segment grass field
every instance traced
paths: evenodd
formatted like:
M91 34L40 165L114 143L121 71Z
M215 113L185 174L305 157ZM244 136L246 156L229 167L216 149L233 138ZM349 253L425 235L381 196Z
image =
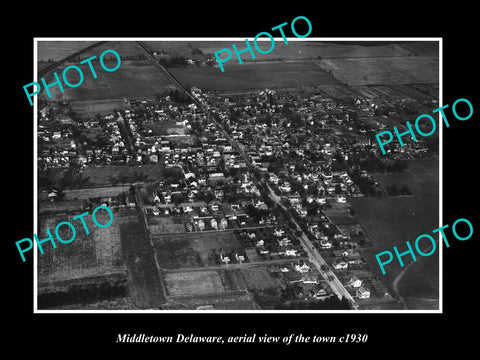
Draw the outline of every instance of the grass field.
M370 58L350 58L324 59L315 61L320 67L326 71L331 71L333 76L341 82L351 86L366 85L391 85L404 84L427 83L438 83L439 79L439 60L438 56L427 56L423 57L392 57Z
M431 231L439 227L438 182L438 160L417 160L409 162L409 168L402 174L376 174L375 176L382 185L401 184L408 184L414 196L410 197L360 198L350 199L359 221L374 245L372 249L366 249L361 252L381 279L386 279L385 283L391 288L394 280L403 269L396 260L385 266L386 275L382 275L374 254L387 250L392 251L392 246L398 246L399 250L406 249L405 241L414 242L419 235L424 233L431 234ZM410 266L398 284L399 293L409 305L408 298L438 298L438 247L436 252L428 258L418 256L419 260ZM404 261L407 265L411 261L410 257L406 257Z
M196 86L202 89L224 91L246 89L272 88L281 87L309 85L334 84L338 81L311 61L279 62L274 61L268 62L252 62L241 64L233 62L224 64L225 70L223 74L218 67L206 67L172 68L168 70L184 85Z
M63 100L74 101L78 101L105 100L110 99L117 100L125 98L152 97L159 93L167 93L175 87L161 74L158 68L146 60L123 60L119 68L113 72L108 72L102 69L98 61L92 62L97 75L97 79L93 79L92 75L86 64L80 66L84 73L84 80L77 88L71 88L65 85L63 94L57 85L49 89L52 96L52 101L59 101ZM70 83L75 84L79 82L81 76L75 71L68 71L67 78ZM55 71L60 77L64 69L68 66L78 64L74 63L68 62L56 68ZM51 72L45 82L50 83L54 82L53 72ZM45 90L38 94L49 100ZM108 67L112 67L115 65L106 62Z

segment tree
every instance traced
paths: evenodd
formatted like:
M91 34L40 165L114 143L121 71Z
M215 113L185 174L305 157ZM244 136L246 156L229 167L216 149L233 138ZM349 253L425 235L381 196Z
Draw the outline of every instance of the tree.
M211 202L215 199L215 195L211 192L207 192L207 193L203 195L203 199L205 202L207 204Z

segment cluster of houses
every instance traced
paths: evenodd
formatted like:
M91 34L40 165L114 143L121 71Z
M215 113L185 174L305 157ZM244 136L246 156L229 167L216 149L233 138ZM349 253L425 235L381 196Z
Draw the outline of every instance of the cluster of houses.
M88 166L86 165L115 164L122 165L132 160L127 150L119 128L117 115L111 114L81 122L75 122L69 117L52 114L47 105L39 111L37 136L39 141L37 164L39 169L44 169L54 167L69 167L73 165Z
M216 114L222 119L254 165L265 175L272 189L302 218L307 218L309 205L314 203L318 205L318 209L324 208L331 199L346 206L348 196L363 196L349 175L350 168L335 166L338 154L347 161L350 149L358 154L358 146L350 146L340 138L325 137L315 145L313 137L300 136L304 141L291 141L289 133L302 134L302 125L292 125L281 110L284 105L279 99L289 99L288 96L277 94L273 91L267 90L252 95L248 100L241 99L243 107L236 102L232 103L228 100L216 103ZM335 271L347 270L355 265L362 265L365 261L355 249L357 243L350 237L353 229L340 229L328 220L322 212L317 210L319 221L308 220L308 230L319 249L333 251L335 255L331 265ZM340 126L350 118L348 113L344 116L339 116L337 104L330 101L324 101L319 97L314 97L302 105L297 103L300 114L305 113L304 123L320 124L319 128L323 128L327 125ZM362 286L357 287L354 281L355 296L364 299L370 296L369 290ZM207 107L212 101L210 96L204 95L199 89L194 89L194 94ZM265 247L265 241L260 238L255 246L260 254L272 253ZM373 117L375 107L356 101L357 106L364 106ZM288 239L279 239L277 244L281 247L290 245ZM283 255L296 256L295 249L284 249ZM367 140L358 143L365 148L371 145ZM281 164L273 169L269 166L273 163ZM315 117L323 112L324 117ZM293 102L302 101L295 97ZM296 282L303 282L297 278Z

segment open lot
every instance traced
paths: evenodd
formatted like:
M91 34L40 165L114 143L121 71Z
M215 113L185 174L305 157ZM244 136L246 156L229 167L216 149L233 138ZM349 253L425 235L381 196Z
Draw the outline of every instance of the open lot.
M110 186L116 184L121 185L120 180L123 180L124 184L129 184L132 182L137 182L140 178L143 181L156 181L163 178L162 173L164 167L156 164L145 164L140 167L138 166L118 166L112 165L98 166L87 166L81 175L83 179L89 179L88 183L90 187L105 186Z
M187 85L199 87L206 90L219 91L271 88L310 85L333 84L338 82L337 80L312 62L308 60L306 61L282 62L277 61L261 62L251 62L240 64L233 62L225 64L225 72L222 73L218 67L206 67L172 68L168 70L185 86Z
M283 276L272 276L272 273L268 271L267 266L257 266L250 268L241 270L244 279L249 290L260 290L272 288L280 289L284 289L286 286ZM276 275L280 275L277 271Z
M201 233L197 232L193 233L186 233L182 235L163 237L154 235L153 240L158 256L159 265L163 268L168 269L172 269L192 267L201 267L209 265L217 265L218 257L217 252L221 250L228 251L241 248L240 244L233 233L228 231L213 232Z

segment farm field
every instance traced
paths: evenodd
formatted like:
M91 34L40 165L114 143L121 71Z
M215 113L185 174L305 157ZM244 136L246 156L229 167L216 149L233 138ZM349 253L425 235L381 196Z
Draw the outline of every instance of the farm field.
M382 275L375 257L376 253L388 250L392 251L393 246L398 246L399 250L406 249L405 240L414 241L420 234L429 233L439 227L438 182L438 160L416 160L409 162L409 168L402 174L375 174L376 179L384 186L394 184L399 186L407 184L414 195L410 197L358 198L350 199L358 220L374 245L371 249L362 250L363 255L377 275L385 281L391 292L392 290L393 282L403 269L396 260L385 266L386 275ZM420 298L428 293L428 298L438 298L438 247L436 252L428 258L421 258L410 266L408 268L398 284L399 294L408 305L410 298ZM408 264L411 260L407 257L404 264Z
M144 44L153 51L165 56L181 56L191 58L193 54L191 53L195 49L199 49L205 54L209 54L199 47L205 42L191 40L184 40L180 39L175 41L142 41L142 44ZM222 42L225 46L222 47L228 46L227 43L229 42ZM220 41L218 46L221 46ZM213 42L214 45L217 42ZM211 48L214 48L213 44Z
M240 64L234 62L225 64L225 71L223 74L218 67L169 68L169 71L185 86L187 85L199 87L203 89L222 91L284 87L310 85L333 84L338 82L336 79L310 61L279 62L275 61L269 62L251 62Z
M71 243L65 244L56 241L57 249L52 248L51 244L44 243L44 254L38 253L38 280L39 284L63 280L120 272L125 272L125 268L120 240L121 234L121 225L135 221L136 217L129 211L114 212L114 219L111 225L105 228L99 228L94 224L91 216L85 216L84 219L91 234L87 235L83 227L75 221L76 237ZM39 239L47 239L46 227L53 233L57 224L62 221L71 221L71 217L59 214L46 217L39 216L38 233ZM59 232L61 237L66 240L72 237L71 229L67 226L62 226ZM96 215L99 222L104 224L108 222L109 216L105 211L98 211Z
M94 64L98 78L94 80L89 72L84 72L84 79L80 86L73 88L64 85L64 92L62 93L57 85L50 89L53 101L72 101L111 100L109 99L117 100L125 98L153 97L158 93L167 93L175 88L162 74L158 68L146 60L123 60L119 68L113 72L107 72L100 67L99 63ZM80 78L78 72L72 71L68 73L68 79L70 83L75 84L79 82ZM76 63L68 62L57 67L55 71L59 74L68 66L77 64ZM54 82L53 72L48 75L47 83ZM50 100L45 92L40 92L41 96L46 100ZM113 65L106 61L106 66L113 67Z
M38 41L37 46L37 58L38 62L46 62L50 59L54 61L58 61L65 58L74 53L79 51L99 41Z
M368 85L396 85L400 84L431 83L438 83L439 69L439 60L438 56L427 56L423 57L392 57L370 58L349 58L327 59L315 60L316 64L327 72L331 71L332 75L341 82L351 86Z
M252 60L249 55L244 58L249 61L278 60L279 59L283 60L316 59L320 56L322 58L342 58L407 56L413 52L407 49L410 42L406 44L406 49L402 44L384 43L378 42L374 45L355 44L356 43L316 41L306 41L298 40L293 37L288 39L288 44L285 44L281 37L275 41L275 48L268 54L255 54L256 59ZM197 47L205 54L213 54L223 48L232 48L232 44L236 44L239 49L243 48L244 39L232 41L199 41L191 44ZM271 46L270 40L266 37L261 37L258 41L258 46L266 52ZM420 55L425 53L421 51L422 44L414 45L418 43L413 41L411 46ZM425 45L425 49L436 46L438 55L438 46L436 42L428 42L432 45ZM429 49L427 54L432 55L433 50Z
M438 56L439 52L439 43L435 41L426 41L424 42L408 42L399 44L395 44L395 47L399 47L407 51L411 54L415 56Z

